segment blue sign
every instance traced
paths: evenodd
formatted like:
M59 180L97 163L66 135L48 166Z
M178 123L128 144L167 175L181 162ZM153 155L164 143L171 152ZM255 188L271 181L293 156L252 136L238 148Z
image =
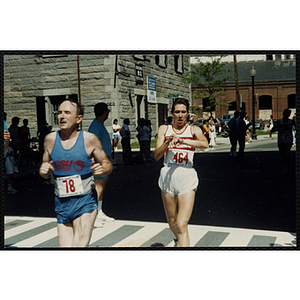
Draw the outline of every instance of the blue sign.
M156 91L156 79L148 76L148 90Z
M148 76L147 79L147 90L148 102L151 103L156 103L156 79Z

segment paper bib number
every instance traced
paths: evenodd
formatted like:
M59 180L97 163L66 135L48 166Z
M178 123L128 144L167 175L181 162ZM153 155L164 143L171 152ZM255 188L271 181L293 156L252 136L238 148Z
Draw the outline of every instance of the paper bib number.
M177 164L184 165L188 165L188 153L176 152L174 156L173 157L173 161Z
M81 179L80 175L73 175L75 176L70 176L57 178L58 189L59 193L59 197L67 197L74 196L78 195L83 194L83 188Z

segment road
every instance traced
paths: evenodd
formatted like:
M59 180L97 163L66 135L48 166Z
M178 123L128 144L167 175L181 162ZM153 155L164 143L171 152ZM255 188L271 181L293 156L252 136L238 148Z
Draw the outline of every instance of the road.
M276 141L258 137L258 140L245 147L246 164L240 166L235 159L229 157L229 144L228 139L219 139L215 150L206 152L198 150L195 154L195 168L200 179L200 184L197 191L194 209L190 222L192 226L224 228L251 230L271 231L296 233L296 186L295 167L291 167L288 175L283 175L280 168L279 154L277 148ZM116 152L117 167L110 176L104 195L103 210L110 216L116 217L117 222L142 222L166 225L166 221L159 189L157 183L162 161L126 166L121 165L121 152ZM15 181L15 188L20 192L15 195L5 195L5 215L10 217L55 218L52 185L43 185L36 170L27 171L25 176L20 175ZM291 166L295 166L295 153L294 148L291 152Z

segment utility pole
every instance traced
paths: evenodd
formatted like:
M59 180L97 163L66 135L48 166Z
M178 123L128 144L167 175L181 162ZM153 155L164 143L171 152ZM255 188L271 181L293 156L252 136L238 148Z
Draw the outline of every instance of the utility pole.
M235 78L236 94L236 110L239 111L240 111L240 96L239 91L238 78L237 61L236 55L234 55L234 66Z

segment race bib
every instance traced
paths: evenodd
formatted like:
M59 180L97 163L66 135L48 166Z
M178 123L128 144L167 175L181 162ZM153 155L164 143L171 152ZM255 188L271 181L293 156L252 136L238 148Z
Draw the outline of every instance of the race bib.
M187 167L192 167L193 163L192 164L193 158L193 152L189 151L172 149L171 151L170 149L167 153L165 164L170 165L177 165Z
M80 175L74 175L72 176L60 177L56 179L57 181L58 197L68 197L75 196L83 194L83 189L81 177Z

